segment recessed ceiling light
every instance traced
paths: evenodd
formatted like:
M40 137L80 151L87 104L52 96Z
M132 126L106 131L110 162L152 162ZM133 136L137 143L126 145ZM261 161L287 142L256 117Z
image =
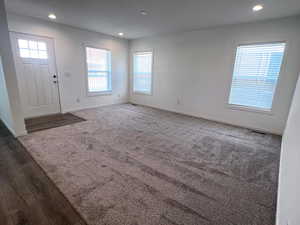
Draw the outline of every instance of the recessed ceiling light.
M56 19L56 15L52 13L51 12L48 16L48 18L51 18L49 19L55 20Z
M263 9L263 5L259 4L257 6L256 4L253 8L253 11L256 11L254 12L259 11Z
M148 12L144 10L142 10L141 9L140 14L146 16L144 15L148 15Z
M125 33L121 32L117 34L120 36L123 36L124 34Z

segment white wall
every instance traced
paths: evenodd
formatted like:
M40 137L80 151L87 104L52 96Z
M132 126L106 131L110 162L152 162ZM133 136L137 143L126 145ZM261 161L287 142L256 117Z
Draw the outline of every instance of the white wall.
M141 104L197 116L264 131L281 134L284 129L292 96L300 66L299 62L300 54L300 17L298 17L257 23L237 25L171 34L130 41L130 60L134 51L149 50L154 50L154 66L153 71L154 87L152 96L134 94L130 91L130 101L137 104ZM287 41L287 52L274 102L273 115L231 109L227 106L236 48L239 44L263 42L271 42L274 41ZM181 104L176 104L178 99Z
M79 29L68 26L29 17L19 16L20 15L8 14L8 22L10 31L18 32L50 37L54 39L55 45L56 61L58 73L62 111L64 112L110 104L114 104L128 101L128 40L117 38L111 36ZM112 83L113 95L107 95L88 97L86 90L86 81L84 44L111 50L112 54ZM80 102L76 102L78 98Z
M300 225L300 138L299 140L300 134L300 78L293 98L292 104L283 138L281 153L281 160L279 178L278 205L277 210L277 225Z
M0 0L0 59L1 57L0 64L0 118L6 125L11 132L16 136L22 135L26 133L22 111L21 107L16 74L14 64L11 48L8 30L6 14L3 0Z
M10 105L10 103L6 85L6 80L5 75L3 69L2 58L0 55L0 118L6 125L11 131L13 127L13 124Z

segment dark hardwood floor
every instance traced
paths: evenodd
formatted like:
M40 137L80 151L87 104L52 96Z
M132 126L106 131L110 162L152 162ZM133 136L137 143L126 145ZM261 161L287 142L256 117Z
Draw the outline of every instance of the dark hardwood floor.
M15 139L0 121L0 225L87 225L84 221L58 189L31 157L17 139Z
M64 114L57 114L44 116L28 119L25 120L26 130L27 128L28 133L30 133L34 132L48 129L67 125L84 121L86 120L70 113L66 113Z

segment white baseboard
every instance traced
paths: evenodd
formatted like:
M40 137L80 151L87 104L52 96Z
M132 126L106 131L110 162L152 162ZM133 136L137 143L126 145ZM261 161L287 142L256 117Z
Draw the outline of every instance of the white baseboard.
M256 127L244 126L237 124L231 123L226 121L214 119L208 117L191 114L177 110L170 109L156 106L148 105L141 104L133 101L129 100L129 103L143 106L150 107L156 109L172 112L177 113L188 116L197 117L195 118L200 118L212 121L229 125L233 126L240 127L256 131L271 134L278 135L282 136L282 133L277 132L273 132L259 128Z
M14 134L15 137L19 137L24 136L28 134L27 130L24 130L20 131Z
M103 104L102 104L91 106L80 106L68 109L62 110L62 113L74 112L86 109L92 109L105 106L114 105L125 104L130 102L127 100L121 100L113 103Z

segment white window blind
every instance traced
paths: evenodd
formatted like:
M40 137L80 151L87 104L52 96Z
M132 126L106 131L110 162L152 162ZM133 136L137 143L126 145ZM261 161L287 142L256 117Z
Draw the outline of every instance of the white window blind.
M273 99L281 67L285 48L285 43L270 43L266 44L262 44L239 46L237 49L236 57L230 94L229 103L230 104L260 109L266 111L270 111L272 107Z
M111 91L111 70L110 61L111 55L110 51L103 49L99 49L90 47L86 47L86 56L88 83L88 92L93 93Z
M133 91L136 92L140 92L148 94L151 94L152 90L152 52L138 52L134 54L133 64Z

